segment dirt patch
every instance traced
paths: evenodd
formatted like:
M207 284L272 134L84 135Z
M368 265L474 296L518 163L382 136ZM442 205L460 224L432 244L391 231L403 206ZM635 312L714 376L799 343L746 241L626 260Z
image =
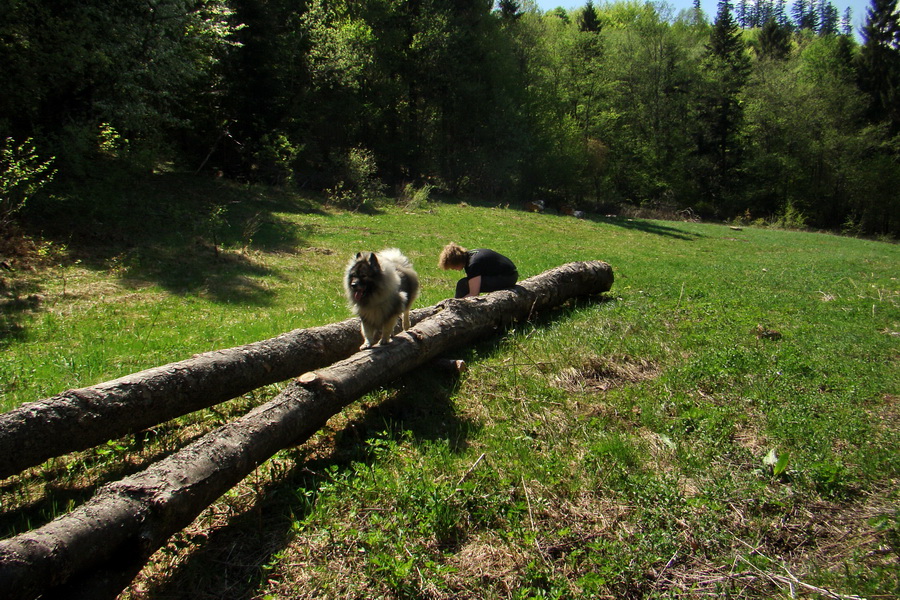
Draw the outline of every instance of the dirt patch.
M614 388L655 378L659 373L658 367L645 359L636 358L625 355L617 355L609 357L592 357L588 359L579 367L570 367L557 374L553 379L554 385L572 393L602 393Z

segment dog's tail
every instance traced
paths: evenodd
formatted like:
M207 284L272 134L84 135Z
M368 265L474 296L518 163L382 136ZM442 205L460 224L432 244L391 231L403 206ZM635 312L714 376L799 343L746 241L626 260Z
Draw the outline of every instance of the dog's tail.
M388 248L377 253L380 259L391 262L396 266L401 267L412 268L413 266L410 260L397 248Z

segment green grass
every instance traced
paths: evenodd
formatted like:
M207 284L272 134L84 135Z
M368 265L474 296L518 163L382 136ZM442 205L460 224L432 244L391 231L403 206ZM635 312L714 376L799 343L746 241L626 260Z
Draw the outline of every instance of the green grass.
M312 597L389 598L790 597L792 584L800 594L814 595L814 588L878 599L899 595L900 521L898 514L898 359L900 250L896 245L818 234L693 223L538 215L476 203L430 203L408 210L386 207L370 215L321 208L313 199L263 189L226 186L213 190L192 180L179 181L176 194L165 179L151 187L142 209L107 240L55 237L56 259L35 271L5 275L0 388L5 408L201 352L263 339L294 328L326 324L349 316L341 291L341 269L356 250L398 246L411 257L423 281L422 306L450 296L457 273L437 270L437 254L445 242L492 247L514 258L524 278L575 260L601 259L611 263L617 280L604 301L577 301L456 353L470 368L458 379L423 369L365 397L305 445L280 452L155 555L126 598L299 598ZM10 532L38 525L84 498L102 482L133 469L278 392L276 386L100 449L57 460L0 484L0 523ZM212 196L227 208L222 222L202 228Z

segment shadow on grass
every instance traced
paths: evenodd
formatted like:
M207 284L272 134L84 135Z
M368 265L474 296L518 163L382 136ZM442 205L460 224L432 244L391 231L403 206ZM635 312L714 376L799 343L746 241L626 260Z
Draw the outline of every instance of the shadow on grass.
M693 241L705 237L700 234L669 225L664 225L660 223L640 219L636 219L617 217L597 217L590 219L596 222L608 224L630 230L673 238L688 241Z
M257 263L247 254L218 250L198 244L192 248L147 246L133 249L123 256L122 282L137 289L150 280L173 294L182 295L202 295L218 303L266 306L274 299L274 293L255 279L273 274L272 270Z
M6 287L0 280L0 348L4 348L14 341L21 341L26 339L26 329L20 318L22 314L39 310L41 305L41 297L37 294L22 295L19 291L7 291Z
M53 190L53 194L30 203L24 216L22 240L42 239L54 253L51 263L74 261L89 269L116 274L127 284L155 283L175 294L203 294L217 302L268 306L273 294L258 278L278 274L253 259L255 252L294 252L304 244L312 229L300 227L287 217L292 214L325 214L315 198L269 187L247 185L177 173L131 175L119 174L84 186ZM25 336L24 314L40 310L45 292L32 278L26 284L16 279L15 271L0 278L0 344Z
M281 214L324 214L316 199L276 188L242 184L179 173L159 173L150 175L112 177L86 186L66 188L29 208L25 225L31 230L69 248L74 253L102 256L128 247L192 241L201 238L211 245L230 246L249 246L264 251L290 251L299 241L291 223L282 218Z
M60 458L0 481L0 537L12 536L41 527L75 507L83 504L92 498L102 486L142 471L199 438L204 432L198 431L185 435L175 420L149 430ZM178 437L177 445L168 440ZM154 448L163 444L166 448ZM28 498L24 502L18 498Z

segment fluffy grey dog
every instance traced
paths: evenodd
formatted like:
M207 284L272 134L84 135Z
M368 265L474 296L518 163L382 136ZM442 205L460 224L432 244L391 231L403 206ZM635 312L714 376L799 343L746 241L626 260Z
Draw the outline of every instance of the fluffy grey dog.
M398 317L402 316L402 330L408 329L410 325L409 316L410 307L419 292L419 280L410 260L394 247L377 252L359 252L348 264L344 280L346 294L352 311L360 317L362 331L365 341L361 349L373 346L379 342L384 345L391 339Z

